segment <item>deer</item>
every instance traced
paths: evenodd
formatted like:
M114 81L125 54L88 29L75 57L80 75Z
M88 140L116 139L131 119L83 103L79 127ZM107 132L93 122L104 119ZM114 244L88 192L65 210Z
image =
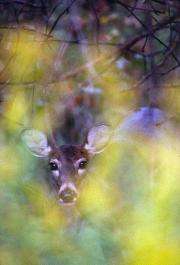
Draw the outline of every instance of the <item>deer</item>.
M78 188L88 171L88 165L91 159L96 155L100 153L104 150L110 139L111 132L109 127L105 125L100 125L93 127L89 130L86 141L81 144L63 144L58 146L53 144L49 144L46 134L38 130L30 128L23 131L21 136L24 143L27 148L31 153L33 155L37 157L47 158L51 174L51 176L53 179L54 186L59 198L59 202L66 205L75 203L77 200L79 195Z

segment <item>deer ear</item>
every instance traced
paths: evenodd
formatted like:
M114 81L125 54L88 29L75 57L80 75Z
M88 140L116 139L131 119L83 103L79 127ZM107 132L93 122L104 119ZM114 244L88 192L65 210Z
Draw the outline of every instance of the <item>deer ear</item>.
M104 125L100 125L100 126L93 127L89 132L87 138L87 142L85 145L85 149L87 149L90 153L95 154L102 152L106 146L110 139L111 132L109 127Z
M22 132L21 137L22 139L28 149L34 156L41 157L47 157L51 150L51 148L48 144L47 138L45 134L37 130L33 129L26 129Z

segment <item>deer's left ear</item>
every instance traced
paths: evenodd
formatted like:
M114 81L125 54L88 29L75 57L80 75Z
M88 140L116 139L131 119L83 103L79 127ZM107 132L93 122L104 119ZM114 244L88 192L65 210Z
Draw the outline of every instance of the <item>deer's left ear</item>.
M41 157L47 157L51 150L51 148L48 144L47 138L45 134L44 133L34 129L26 129L22 132L21 137L22 139L28 149L34 156Z
M87 138L87 142L85 145L85 149L86 149L92 154L96 154L101 152L104 150L110 139L111 133L111 131L109 127L104 125L100 125L100 126L93 127L89 132Z

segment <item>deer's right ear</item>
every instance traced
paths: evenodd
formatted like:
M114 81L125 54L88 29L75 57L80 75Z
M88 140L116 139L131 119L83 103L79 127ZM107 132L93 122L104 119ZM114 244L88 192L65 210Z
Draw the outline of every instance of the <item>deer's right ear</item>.
M89 131L87 139L87 143L85 145L85 149L86 149L92 154L97 154L103 151L107 145L110 139L111 133L111 131L109 127L104 125L100 125L95 127L94 127Z
M33 129L26 129L22 132L21 137L22 139L29 151L35 156L40 157L44 157L48 156L51 150L51 148L48 144L48 142L47 138L45 134L37 130Z

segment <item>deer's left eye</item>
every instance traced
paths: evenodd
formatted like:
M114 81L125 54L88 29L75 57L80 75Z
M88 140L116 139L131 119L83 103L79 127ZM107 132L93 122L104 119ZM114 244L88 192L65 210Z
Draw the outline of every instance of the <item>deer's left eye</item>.
M53 171L58 169L58 164L55 162L50 162L49 165L51 170Z
M82 162L81 160L78 166L79 169L85 169L87 165L87 160L83 160Z

